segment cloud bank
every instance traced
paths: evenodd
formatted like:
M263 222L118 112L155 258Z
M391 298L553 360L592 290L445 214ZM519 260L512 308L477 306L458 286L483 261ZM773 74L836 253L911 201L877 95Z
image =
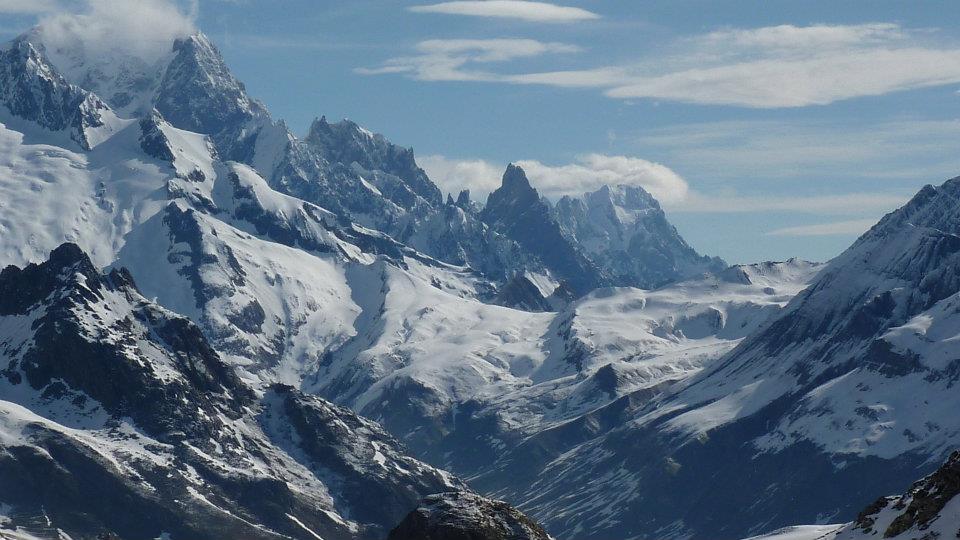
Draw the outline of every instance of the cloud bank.
M676 202L686 198L689 189L686 181L668 167L639 158L623 156L613 156L594 153L578 157L575 163L557 166L548 165L536 160L520 160L515 163L524 169L533 186L544 196L552 200L556 200L566 195L575 196L598 189L604 185L617 185L621 184L642 187L662 202ZM418 158L418 162L445 192L456 194L460 189L470 189L475 199L483 201L485 196L499 187L505 166L475 159L459 160L433 155Z
M411 6L407 9L412 12L513 19L535 22L554 23L568 23L586 20L599 19L599 15L581 8L561 6L552 3L518 0L471 0L442 2L436 4Z
M812 196L784 196L757 194L745 195L727 191L722 193L704 193L690 188L686 180L666 166L636 157L587 154L578 158L575 163L556 166L548 165L536 160L522 160L515 162L524 169L533 186L544 196L555 201L566 195L578 196L606 185L630 185L643 187L670 211L676 213L725 214L760 213L795 213L817 215L869 215L893 210L908 201L910 194L859 192ZM418 156L418 163L444 192L454 194L469 188L475 201L484 201L487 195L499 187L505 166L480 159L453 159L438 155ZM768 233L782 236L817 235L818 229L789 228ZM850 234L850 230L873 220L845 221L846 229L833 228L829 234Z
M434 67L439 55L427 53L390 59L380 68L359 71L367 74L402 73L419 80L476 81L595 89L612 98L625 99L641 98L709 105L722 105L755 108L785 108L827 104L857 97L881 95L898 91L960 83L960 44L929 31L909 29L888 22L855 25L774 26L751 29L727 29L675 40L662 51L639 55L633 62L582 69L509 73L479 64L504 63L520 56L486 59L483 55L461 51L438 78ZM570 51L553 49L527 56Z
M86 0L78 11L73 12L49 14L42 17L39 26L40 37L49 49L81 53L89 58L120 52L151 62L169 51L173 41L177 38L192 34L197 30L194 23L197 8L194 2L187 11L174 2L165 0L138 0L134 1Z

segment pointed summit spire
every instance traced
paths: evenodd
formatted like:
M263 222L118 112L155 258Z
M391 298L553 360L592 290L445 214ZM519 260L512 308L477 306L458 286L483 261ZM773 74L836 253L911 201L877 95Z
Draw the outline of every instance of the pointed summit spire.
M519 166L512 163L508 165L502 179L502 187L511 191L522 190L533 190L532 186L531 186L524 170Z
M469 189L461 190L456 200L456 204L457 206L466 210L471 205L470 191Z

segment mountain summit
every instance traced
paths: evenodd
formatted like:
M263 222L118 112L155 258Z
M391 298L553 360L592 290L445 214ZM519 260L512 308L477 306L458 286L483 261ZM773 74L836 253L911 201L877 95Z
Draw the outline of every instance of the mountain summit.
M686 242L668 221L658 202L641 187L637 186L604 186L579 198L564 196L556 205L556 216L566 236L574 240L595 264L610 273L610 280L614 283L645 288L655 288L676 280L725 269L726 265L721 259L701 256Z
M605 278L601 269L593 265L583 254L577 245L564 235L549 203L541 199L537 191L530 184L523 169L510 163L503 176L501 187L490 194L480 217L492 228L501 232L541 260L556 277L571 284L578 293L583 294L605 282Z

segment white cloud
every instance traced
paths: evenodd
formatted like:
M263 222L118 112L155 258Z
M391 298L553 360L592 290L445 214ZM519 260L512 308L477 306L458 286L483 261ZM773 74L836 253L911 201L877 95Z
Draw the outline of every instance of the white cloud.
M629 63L574 70L547 70L509 74L491 71L472 72L459 69L474 60L470 56L457 63L449 64L446 77L431 76L436 70L417 68L430 60L430 55L389 60L382 69L362 71L366 73L403 73L420 80L464 80L571 87L597 88L610 97L624 99L643 98L711 105L727 105L756 108L781 108L828 104L836 101L912 89L960 83L960 43L929 30L906 29L890 22L856 25L773 26L751 29L727 29L675 40L662 51L641 55Z
M534 160L525 160L517 162L525 171L534 186L548 197L555 199L565 195L576 196L599 188L604 185L615 185L622 184L642 187L663 203L681 201L686 197L689 189L686 181L668 167L661 164L634 157L605 155L593 153L579 157L576 163L558 166L550 166Z
M872 192L837 194L818 196L785 196L763 195L711 194L692 191L685 199L666 205L670 211L681 213L755 213L764 212L775 213L780 212L828 215L874 214L895 209L908 201L911 196Z
M502 174L505 168L483 160L475 159L452 159L439 155L417 156L417 162L427 173L430 178L440 187L443 192L455 195L464 189L469 189L473 200L483 201L488 194L500 186Z
M581 8L562 6L544 2L516 0L465 0L461 1L451 1L428 5L420 5L409 7L409 11L421 13L434 13L454 15L518 19L523 21L554 23L566 23L587 20L598 19L599 15Z
M866 231L876 223L876 220L864 219L866 220L855 220L800 226L777 229L766 233L767 236L791 236L796 237L819 236L840 236L859 235Z
M528 58L550 54L579 52L579 47L561 43L539 41L531 39L458 39L446 40L436 39L419 42L416 48L419 55L390 59L379 68L357 68L356 73L370 75L392 73L405 73L418 80L433 81L486 81L490 82L502 80L502 76L487 71L470 68L470 64L487 64L508 61L521 58Z
M168 52L174 39L188 35L195 32L196 3L190 4L190 9L185 11L175 2L164 0L143 0L118 2L111 0L86 0L79 12L50 14L42 18L39 25L43 42L50 48L66 50L82 49L82 53L90 58L113 51L121 51L149 62Z
M0 0L0 13L9 14L37 14L48 13L59 9L58 3L54 0Z
M515 163L523 168L532 184L541 194L552 200L556 200L565 195L578 196L606 185L616 185L623 184L643 187L662 202L673 202L681 200L687 196L688 188L686 181L666 166L635 157L594 154L581 155L575 163L556 166L547 165L537 160L520 160ZM505 166L481 160L459 160L433 155L418 158L418 162L435 182L446 192L455 194L462 189L470 189L474 200L484 200L485 196L499 187Z

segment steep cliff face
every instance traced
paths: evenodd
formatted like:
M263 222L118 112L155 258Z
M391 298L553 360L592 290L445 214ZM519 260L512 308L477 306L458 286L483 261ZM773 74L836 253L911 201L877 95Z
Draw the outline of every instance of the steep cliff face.
M518 166L510 165L504 174L501 187L491 193L480 215L481 219L491 227L517 242L524 249L533 254L557 277L568 282L579 294L583 294L606 282L606 276L602 270L585 257L577 245L563 234L549 204L541 199L538 192L532 187L523 170Z

